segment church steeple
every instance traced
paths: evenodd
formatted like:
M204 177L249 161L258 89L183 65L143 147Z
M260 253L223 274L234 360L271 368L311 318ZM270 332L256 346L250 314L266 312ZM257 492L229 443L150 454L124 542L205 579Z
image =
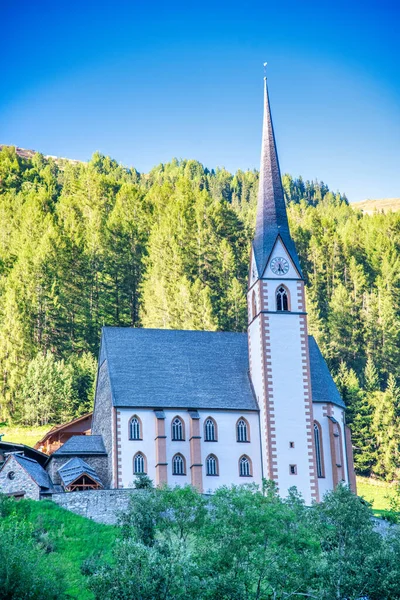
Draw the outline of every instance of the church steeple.
M255 236L253 242L254 255L259 277L262 276L278 236L280 236L301 278L302 277L300 265L295 246L290 234L279 165L268 94L267 80L265 76L264 81L264 115L260 172L257 214Z

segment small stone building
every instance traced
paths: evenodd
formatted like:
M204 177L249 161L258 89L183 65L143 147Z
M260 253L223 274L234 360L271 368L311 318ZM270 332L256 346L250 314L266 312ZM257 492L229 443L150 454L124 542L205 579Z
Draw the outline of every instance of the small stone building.
M101 435L87 436L76 435L72 437L49 457L46 467L47 472L55 485L61 485L62 481L60 474L61 468L73 458L80 458L96 475L102 486L107 487L108 476L107 465L107 455Z
M53 484L48 474L40 464L35 460L18 453L9 455L3 464L0 470L0 493L19 498L29 498L35 500L39 500L44 496L54 491Z

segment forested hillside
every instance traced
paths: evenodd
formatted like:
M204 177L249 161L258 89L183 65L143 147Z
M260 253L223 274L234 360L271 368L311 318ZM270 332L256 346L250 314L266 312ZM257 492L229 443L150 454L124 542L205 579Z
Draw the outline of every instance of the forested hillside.
M49 160L37 153L31 158L20 157L10 146L0 151L0 418L28 424L55 423L90 409L101 326L111 325L244 331L246 327L246 286L249 254L255 218L258 172L238 172L233 175L223 169L209 171L196 161L172 161L145 174L121 166L109 158L96 154L88 164ZM353 432L358 472L393 479L400 473L400 393L397 383L400 377L400 213L365 215L349 206L344 195L334 194L321 182L306 182L283 175L291 229L306 276L310 330L318 340L349 407L348 416Z

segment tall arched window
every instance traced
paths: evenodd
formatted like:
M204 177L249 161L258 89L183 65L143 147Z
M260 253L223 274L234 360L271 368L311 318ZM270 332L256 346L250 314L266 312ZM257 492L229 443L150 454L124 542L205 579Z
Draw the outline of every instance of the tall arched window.
M183 422L179 417L175 417L172 422L172 440L177 441L179 441L184 440L184 426Z
M173 475L184 475L186 474L185 461L184 457L180 454L176 454L173 458L172 461Z
M314 438L316 457L316 464L317 474L318 478L324 478L324 463L323 459L322 438L322 434L320 424L314 421Z
M130 419L129 426L129 438L132 440L138 440L142 439L141 436L141 422L139 418L135 415Z
M252 310L252 318L253 320L256 316L257 312L257 308L256 295L254 290L253 289L252 296L252 304L251 302Z
M279 286L276 292L276 307L277 311L289 311L289 301L288 292L287 290L283 285Z
M246 442L250 441L250 432L248 423L243 417L238 420L236 427L237 431L237 441L240 442Z
M204 440L207 441L217 441L217 427L216 423L213 418L209 417L210 418L207 418L204 424Z
M250 459L247 456L243 455L239 460L239 475L242 477L251 477L252 475L252 467Z
M146 473L146 461L145 457L142 453L138 452L134 457L133 462L133 470L134 474L137 474Z
M209 476L216 476L219 474L218 465L218 460L216 456L212 454L210 454L206 459L206 475Z

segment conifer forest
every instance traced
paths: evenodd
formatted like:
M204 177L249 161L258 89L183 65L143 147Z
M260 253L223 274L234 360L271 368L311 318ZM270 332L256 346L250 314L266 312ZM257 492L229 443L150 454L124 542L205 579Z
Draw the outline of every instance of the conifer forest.
M101 327L105 325L141 327L245 331L247 323L246 292L250 248L255 221L258 180L257 171L230 173L223 169L208 170L195 160L175 160L157 166L144 175L96 152L88 163L47 158L37 153L26 159L9 146L0 151L0 420L28 425L55 424L91 410ZM352 431L357 473L392 480L400 475L400 212L365 214L348 204L345 194L331 192L323 182L307 181L284 174L283 179L291 230L306 277L309 332L316 337L348 407L347 418Z

